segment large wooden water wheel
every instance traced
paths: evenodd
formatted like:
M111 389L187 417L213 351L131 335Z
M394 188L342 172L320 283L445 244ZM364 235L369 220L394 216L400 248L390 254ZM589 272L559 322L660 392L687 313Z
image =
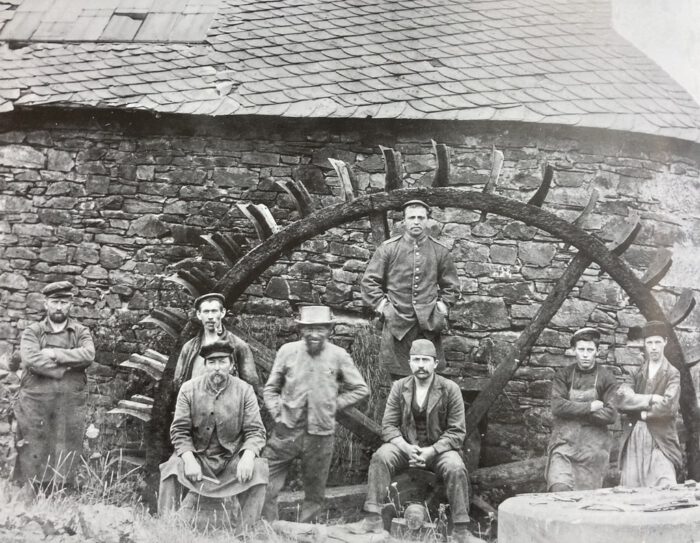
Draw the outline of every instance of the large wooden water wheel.
M671 253L662 249L643 277L638 278L621 257L640 230L639 215L630 215L614 240L606 245L580 227L595 206L599 194L594 190L587 205L576 220L568 222L543 209L554 172L550 165L545 168L541 184L527 203L495 195L503 158L502 152L493 150L491 178L482 191L449 187L449 148L434 143L437 165L432 187L402 188L400 154L391 149L382 148L386 167L385 191L356 197L356 189L350 167L341 161L330 159L340 180L345 202L318 209L302 182L289 180L277 183L294 201L300 218L282 229L278 228L268 208L264 204L238 203L238 207L255 227L260 243L244 255L229 232L203 236L230 268L214 282L199 269L180 270L171 279L186 288L193 296L212 291L223 292L229 309L254 281L286 252L329 229L363 218L369 218L374 243L379 244L390 235L387 212L399 209L408 200L421 199L433 206L480 211L482 220L489 214L495 214L539 229L577 250L530 322L511 346L469 408L466 415L468 434L476 432L479 424L522 362L527 359L536 340L589 266L594 263L620 285L645 318L666 321L672 331L665 351L668 359L681 372L681 411L688 434L686 445L689 478L700 479L699 422L694 389L684 354L673 328L685 319L696 303L690 291L683 291L670 313L666 315L653 296L652 289L663 277L671 265ZM199 330L198 323L186 321L173 311L155 309L146 320L157 325L174 339L171 353L165 354L149 350L142 354L134 354L121 365L144 372L157 382L154 397L137 396L121 401L113 412L134 416L147 422L145 468L152 481L151 490L157 489L158 465L169 452L168 432L175 392L172 379L180 348ZM338 420L368 445L375 446L380 442L379 425L354 408L338 414ZM258 365L269 372L271 360L264 346L253 344Z

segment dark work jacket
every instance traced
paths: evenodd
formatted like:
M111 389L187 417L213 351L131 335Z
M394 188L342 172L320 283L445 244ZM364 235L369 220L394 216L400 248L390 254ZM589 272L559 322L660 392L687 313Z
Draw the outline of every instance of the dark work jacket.
M437 301L442 300L449 309L456 301L460 292L460 284L455 266L448 248L427 234L417 241L407 234L388 239L379 246L368 264L361 281L362 298L365 303L376 311L383 300L388 300L382 312L385 322L394 337L401 340L414 325L418 324L423 331L439 332L446 327L446 316L436 308Z
M426 413L428 439L438 454L451 450L461 451L466 435L465 408L460 388L456 383L434 373L434 380L428 393ZM395 381L387 399L382 425L382 438L386 442L401 436L409 443L418 445L415 423L412 411L412 406L415 384L415 379L412 375Z
M252 385L256 390L260 385L260 381L256 369L253 354L248 344L229 331L225 329L220 338L232 345L234 352L234 365L232 368L232 374L235 374L243 380ZM203 332L202 332L184 344L178 358L174 376L174 382L178 390L184 382L192 378L192 370L194 362L200 351L203 337Z
M623 422L623 445L620 450L620 459L622 459L627 445L627 441L636 422L641 419L641 411L647 411L646 424L654 440L665 456L675 465L676 473L680 473L682 469L682 458L675 421L679 406L680 386L680 372L664 358L661 366L652 380L648 381L648 362L645 362L633 378L635 396L625 398L618 403L618 409L627 416ZM649 401L652 394L663 396L662 402L649 406Z

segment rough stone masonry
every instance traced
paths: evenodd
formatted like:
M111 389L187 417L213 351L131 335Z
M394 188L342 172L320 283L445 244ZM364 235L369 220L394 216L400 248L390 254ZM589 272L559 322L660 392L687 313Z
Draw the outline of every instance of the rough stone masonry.
M160 117L142 113L23 110L5 115L0 136L0 355L18 347L20 332L42 312L38 293L46 282L67 278L80 289L75 315L92 329L99 353L91 374L95 422L108 430L115 424L103 415L128 390L138 389L137 378L116 367L132 353L151 347L167 353L170 342L148 327L134 326L155 306L186 312L192 302L186 293L163 278L203 254L212 273L225 270L214 251L202 246L201 233L231 232L246 249L256 245L253 229L234 205L241 200L267 204L282 227L298 217L288 196L274 185L277 179L300 179L320 205L340 201L339 182L327 159L338 158L350 164L362 192L380 191L384 185L384 166L378 145L391 146L402 153L405 186L430 185L435 165L430 139L451 146L451 184L479 191L489 176L492 145L504 152L505 162L497 193L525 202L537 187L546 161L557 169L545 207L572 221L585 205L593 187L601 192L599 203L583 228L609 241L630 211L638 211L644 227L624 258L641 276L659 247L673 250L674 266L655 291L663 307L670 308L683 288L699 290L700 188L698 144L621 132L506 123L247 119L218 120L184 116ZM454 309L451 332L445 343L449 374L456 379L486 377L498 361L499 346L515 339L575 252L555 239L522 224L493 216L479 223L479 213L448 208L435 211L440 238L452 248L462 283L462 298ZM603 358L621 379L641 361L639 345L626 340L628 328L643 321L637 309L630 306L623 291L594 265L589 268L489 416L489 429L482 451L482 464L491 465L544 453L549 428L548 393L554 369L573 360L565 354L571 330L587 323L603 330ZM364 316L357 283L374 248L367 219L332 230L301 245L266 271L235 305L242 326L285 342L292 331L294 303L319 302ZM690 348L700 341L700 314L696 310L678 331L682 343ZM353 324L338 326L338 341L351 348ZM496 351L485 357L486 339L495 341ZM5 446L9 427L0 421ZM8 410L6 390L0 409Z

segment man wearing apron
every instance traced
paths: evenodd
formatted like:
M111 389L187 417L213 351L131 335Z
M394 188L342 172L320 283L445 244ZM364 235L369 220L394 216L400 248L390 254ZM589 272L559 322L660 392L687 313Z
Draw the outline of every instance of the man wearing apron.
M551 396L552 432L548 448L548 458L545 474L548 490L553 492L594 489L601 488L609 461L611 442L608 426L616 421L617 413L613 403L617 385L615 378L609 371L597 365L596 360L600 338L600 332L593 328L582 328L572 335L571 342L577 362L559 370L553 379Z

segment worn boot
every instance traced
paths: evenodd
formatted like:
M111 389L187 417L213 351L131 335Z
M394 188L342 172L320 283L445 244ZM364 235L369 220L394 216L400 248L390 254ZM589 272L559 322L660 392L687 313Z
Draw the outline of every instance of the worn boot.
M346 527L350 533L356 534L381 533L384 529L383 519L379 513L368 513L363 519L355 523L349 524Z
M471 534L466 523L455 523L452 534L453 539L457 543L486 543L482 539Z

